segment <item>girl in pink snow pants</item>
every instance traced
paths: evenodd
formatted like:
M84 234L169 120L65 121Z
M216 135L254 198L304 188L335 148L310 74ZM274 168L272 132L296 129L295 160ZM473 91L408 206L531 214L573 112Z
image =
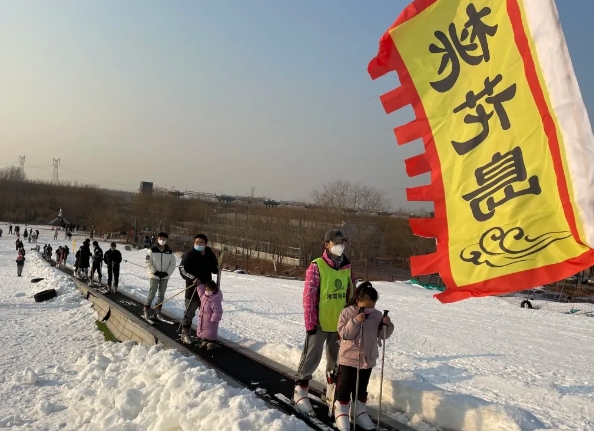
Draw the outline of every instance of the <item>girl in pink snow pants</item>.
M217 287L217 283L213 281L209 281L203 285L202 284L197 287L197 291L201 302L198 319L197 335L202 341L200 348L205 348L209 350L213 350L218 348L217 339L218 328L223 312L222 306L223 296L222 292Z

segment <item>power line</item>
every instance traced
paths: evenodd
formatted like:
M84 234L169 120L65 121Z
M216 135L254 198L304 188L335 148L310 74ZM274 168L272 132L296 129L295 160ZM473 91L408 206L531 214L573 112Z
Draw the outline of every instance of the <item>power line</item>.
M107 180L81 172L71 168L67 167L64 167L62 164L62 168L87 177L101 182L119 186L127 186L136 187L130 184L117 183Z

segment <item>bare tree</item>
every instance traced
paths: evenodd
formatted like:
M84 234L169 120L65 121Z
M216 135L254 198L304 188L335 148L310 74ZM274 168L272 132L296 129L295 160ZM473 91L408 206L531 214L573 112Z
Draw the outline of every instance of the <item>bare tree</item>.
M0 180L11 181L18 181L23 182L27 180L25 172L19 167L14 166L10 166L0 170Z
M368 213L376 213L389 210L390 204L381 191L375 188L357 183L353 183L347 180L335 180L325 184L319 189L313 189L311 197L314 204L318 206L331 209L337 211Z

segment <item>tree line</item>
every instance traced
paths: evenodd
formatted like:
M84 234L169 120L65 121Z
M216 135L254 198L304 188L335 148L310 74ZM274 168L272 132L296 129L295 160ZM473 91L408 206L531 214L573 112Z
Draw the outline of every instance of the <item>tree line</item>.
M55 183L28 180L20 168L11 167L0 170L0 221L22 223L45 223L55 218L61 208L67 221L94 229L96 235L125 232L128 237L136 226L138 235L151 235L163 230L171 232L172 227L184 227L191 235L201 230L214 238L222 238L232 246L240 248L243 253L233 257L234 264L250 271L270 266L274 272L297 274L322 252L324 231L339 226L349 238L348 253L358 274L385 278L404 278L409 265L410 256L434 251L435 240L416 237L412 234L406 217L387 215L390 205L381 192L374 188L342 180L331 182L311 192L311 205L304 207L279 206L275 208L266 208L263 204L250 202L225 205L218 202L191 198L176 198L167 194L144 194L102 189L95 185L84 185L67 182ZM275 261L258 262L257 256L275 255ZM298 260L299 265L287 265L282 263L285 257ZM180 248L187 241L178 241ZM176 245L175 234L171 243Z

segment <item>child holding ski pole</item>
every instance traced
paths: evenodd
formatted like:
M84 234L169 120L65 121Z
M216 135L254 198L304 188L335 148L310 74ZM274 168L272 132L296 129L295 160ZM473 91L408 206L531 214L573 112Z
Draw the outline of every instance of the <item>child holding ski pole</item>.
M383 317L382 312L374 308L379 295L370 282L365 282L358 286L353 297L341 313L338 325L338 332L341 339L339 358L338 382L335 395L334 412L337 428L342 431L347 431L351 429L350 421L354 421L357 427L364 430L373 430L375 427L366 411L367 389L372 369L376 364L379 354L378 346L383 336L382 324L386 326L385 337L389 338L395 329L389 317ZM353 404L349 412L349 405L352 399L356 400L353 411Z
M216 343L217 339L219 323L222 317L223 311L222 307L223 295L217 286L216 282L211 280L203 284L198 285L197 292L200 299L200 307L198 320L197 335L202 341L200 348L205 348L209 350L215 350L218 346Z

